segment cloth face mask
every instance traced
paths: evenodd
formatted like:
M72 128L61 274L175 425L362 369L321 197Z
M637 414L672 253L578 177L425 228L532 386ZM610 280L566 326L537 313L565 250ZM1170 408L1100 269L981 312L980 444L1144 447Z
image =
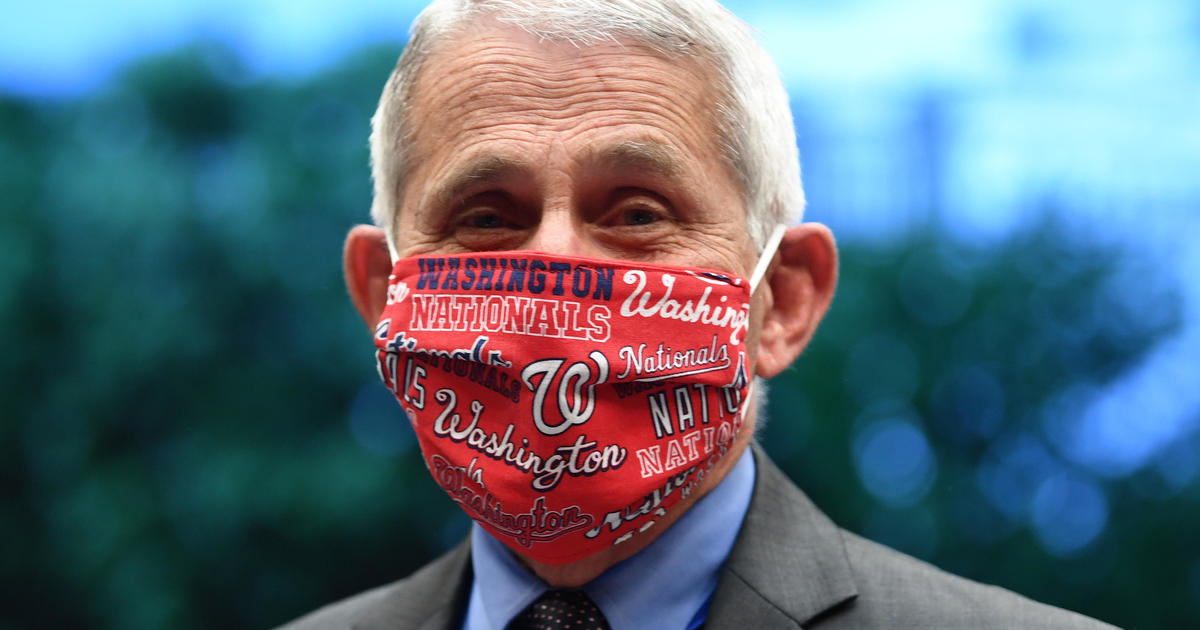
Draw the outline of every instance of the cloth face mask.
M542 563L563 564L582 559L645 531L689 494L729 449L742 426L750 387L745 340L752 287L745 279L706 270L514 251L403 258L395 262L384 311L375 333L378 373L402 406L416 434L428 469L442 489L487 531L514 550ZM760 277L782 233L778 229L755 274Z

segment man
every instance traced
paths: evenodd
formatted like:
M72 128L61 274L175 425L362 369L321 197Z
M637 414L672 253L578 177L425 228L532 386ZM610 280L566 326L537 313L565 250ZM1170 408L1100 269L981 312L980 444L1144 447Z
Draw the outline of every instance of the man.
M586 619L588 628L1101 627L1097 622L952 576L836 528L751 443L756 414L753 379L776 376L801 353L830 304L836 281L836 249L825 226L798 222L804 204L786 94L769 59L738 20L710 0L438 0L423 13L381 99L372 134L375 227L359 226L346 239L345 262L349 296L375 336L380 373L413 425L437 482L477 521L469 541L409 578L320 610L296 623L295 628L533 628Z

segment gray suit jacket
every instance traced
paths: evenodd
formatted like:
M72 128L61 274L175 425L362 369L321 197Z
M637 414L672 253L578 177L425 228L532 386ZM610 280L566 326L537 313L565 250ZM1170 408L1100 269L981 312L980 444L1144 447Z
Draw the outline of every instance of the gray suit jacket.
M757 473L754 494L742 529L724 568L704 626L708 629L809 628L832 630L847 628L1027 628L1086 629L1112 628L1080 615L1034 602L1004 589L972 582L839 529L755 446ZM344 629L459 630L471 587L470 547L466 542L407 578L326 607L286 626L287 630Z

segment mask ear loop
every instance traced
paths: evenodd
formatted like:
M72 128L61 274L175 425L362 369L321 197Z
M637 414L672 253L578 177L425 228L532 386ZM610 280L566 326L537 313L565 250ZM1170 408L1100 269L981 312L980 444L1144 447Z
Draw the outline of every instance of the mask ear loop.
M385 240L393 267L398 262L400 258L393 242L393 241L390 229L385 232Z
M763 278L788 227L782 224L777 224L768 239L764 247L750 279L750 292L752 296L762 278Z
M752 296L763 278L770 265L787 229L785 224L777 224L768 238L749 281L750 293ZM743 416L743 423L748 412L747 408L753 398L757 377L750 379L740 412Z

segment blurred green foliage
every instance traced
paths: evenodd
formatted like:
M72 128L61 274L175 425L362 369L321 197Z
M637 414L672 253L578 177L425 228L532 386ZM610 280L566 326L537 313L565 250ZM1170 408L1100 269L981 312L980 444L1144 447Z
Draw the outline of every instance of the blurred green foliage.
M340 241L350 225L367 220L370 197L366 140L374 104L399 48L363 51L320 76L288 82L256 79L219 46L200 45L136 65L88 97L67 103L0 99L0 336L4 349L0 435L2 626L13 627L190 628L271 626L334 599L402 577L462 538L469 523L428 479L406 425L373 371L368 333L344 297L340 274ZM1109 279L1130 261L1130 251L1073 240L1047 210L1045 221L986 251L955 243L935 226L886 245L842 242L843 271L835 306L801 361L773 383L765 447L837 522L959 573L1131 627L1195 627L1200 621L1196 598L1200 484L1170 489L1151 472L1101 479L1061 461L1039 411L1073 382L1103 386L1178 325L1178 300L1156 294L1156 315L1116 321L1098 316ZM1052 555L1017 510L1005 512L979 481L1012 444L1023 444L1071 475L1092 480L1107 499L1101 531L1081 548ZM894 438L913 447L879 478L864 454ZM887 471L912 472L911 484L895 486Z

